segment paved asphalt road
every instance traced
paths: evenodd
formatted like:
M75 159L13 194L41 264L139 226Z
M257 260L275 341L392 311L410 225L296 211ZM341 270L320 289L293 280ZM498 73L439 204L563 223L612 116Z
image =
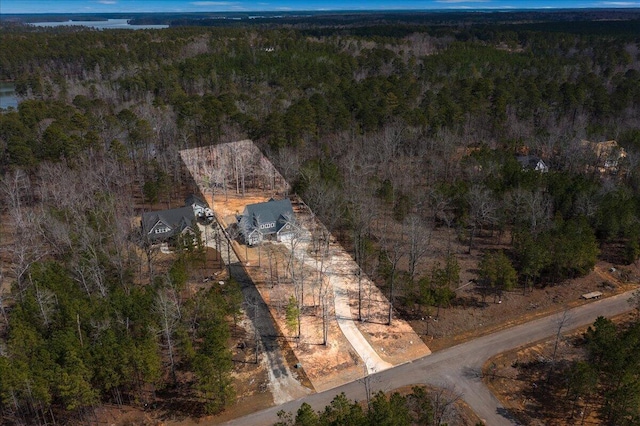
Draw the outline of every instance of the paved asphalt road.
M496 426L517 424L507 417L505 411L494 396L484 385L481 380L481 367L487 359L502 352L546 338L557 333L562 313L556 314L475 339L385 371L369 376L373 391L382 390L388 391L403 386L421 383L453 387L480 417L485 420L487 425ZM350 398L356 400L365 400L365 387L363 381L358 380L324 392L314 394L225 423L229 425L271 425L277 421L277 411L282 410L295 413L303 402L308 402L315 410L322 410L338 393L343 392ZM630 310L629 299L631 292L593 302L568 311L562 330L564 332L592 323L599 316L612 316Z

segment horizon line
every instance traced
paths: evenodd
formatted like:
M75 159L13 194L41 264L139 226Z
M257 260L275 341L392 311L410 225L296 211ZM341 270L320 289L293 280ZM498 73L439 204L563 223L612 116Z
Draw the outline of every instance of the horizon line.
M96 12L4 12L0 11L0 15L102 15L125 14L138 14L142 13L149 14L236 14L259 13L277 13L282 14L305 13L343 13L356 12L360 13L383 12L474 12L482 11L495 12L514 11L512 12L525 11L550 11L579 10L583 11L590 10L631 10L640 9L640 6L609 6L561 7L544 6L536 7L489 7L459 8L454 7L444 8L414 8L392 9L387 8L375 9L308 9L282 10L276 9L254 10L198 11L120 11L106 12L104 11Z

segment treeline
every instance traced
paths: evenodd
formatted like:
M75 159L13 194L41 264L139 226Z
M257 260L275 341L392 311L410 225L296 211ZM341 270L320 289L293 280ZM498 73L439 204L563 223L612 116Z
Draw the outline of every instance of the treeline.
M482 25L487 23L500 24L516 22L521 23L537 23L539 31L567 27L563 23L568 21L578 25L568 31L586 31L590 25L598 26L598 21L632 21L638 18L637 10L632 8L624 10L616 9L577 10L519 11L502 11L491 13L475 13L448 11L427 12L421 11L407 11L403 12L367 11L361 12L347 11L315 12L311 11L299 12L242 12L198 14L196 18L191 14L156 14L145 16L133 15L132 24L168 24L174 26L253 27L259 28L289 26L300 29L324 27L331 31L338 27L349 29L367 27L369 32L365 35L370 36L379 31L377 27L393 26L392 31L404 31L401 27L412 26L436 25L455 26L461 23ZM607 25L607 31L616 26ZM587 22L581 30L581 22Z
M461 396L447 389L430 390L420 386L414 386L411 392L406 395L395 392L388 395L381 391L367 397L366 404L348 399L344 393L337 395L325 409L315 412L309 404L303 403L295 414L282 411L278 413L279 421L273 426L308 426L341 425L345 426L378 425L421 425L426 426L446 424L469 424L467 419L463 418L456 405Z
M94 97L101 97L101 86L119 94L111 103L128 102L152 95L155 106L171 106L197 144L216 142L220 136L203 131L230 121L254 139L263 140L273 147L295 146L308 139L317 142L330 134L355 128L360 133L373 132L398 121L434 136L441 128L456 132L471 125L474 141L507 141L549 137L550 128L560 125L563 119L582 120L584 137L626 134L632 114L638 107L640 74L634 66L637 59L637 36L631 31L617 38L562 34L488 26L459 30L448 27L428 27L420 32L399 31L403 26L382 27L382 36L358 29L336 31L319 39L308 38L304 31L231 29L218 30L172 29L161 32L104 32L81 30L2 32L3 41L16 47L0 54L1 78L16 81L19 95L39 98L72 100L79 84ZM513 127L522 128L521 134L514 134ZM219 101L225 108L220 108L212 99Z

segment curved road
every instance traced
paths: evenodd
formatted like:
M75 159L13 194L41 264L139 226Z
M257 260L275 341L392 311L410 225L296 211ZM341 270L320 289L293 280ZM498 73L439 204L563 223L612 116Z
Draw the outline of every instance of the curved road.
M564 313L556 314L475 339L405 364L369 376L373 393L379 390L387 391L403 386L421 383L453 387L479 416L490 426L514 425L515 421L509 418L499 402L481 381L481 367L487 359L502 352L544 339L557 333L559 319ZM237 419L224 424L233 425L271 425L277 421L277 411L282 410L295 413L303 402L308 402L315 410L320 410L330 403L334 396L343 392L350 398L356 400L366 399L364 381L359 380L319 393L314 394ZM612 316L631 310L628 300L632 292L622 294L597 301L569 310L562 329L563 333L576 328L590 324L599 316Z

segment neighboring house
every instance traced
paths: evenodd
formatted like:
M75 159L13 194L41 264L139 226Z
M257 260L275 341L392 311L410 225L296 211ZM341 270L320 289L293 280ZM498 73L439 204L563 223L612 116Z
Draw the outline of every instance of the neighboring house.
M544 173L549 171L549 169L542 159L534 155L520 155L515 158L520 164L523 170L533 170L538 171Z
M278 241L288 241L295 235L296 231L295 218L290 200L289 199L279 200L272 199L266 202L248 205L245 208L242 214L238 219L238 224L240 233L247 245L254 245L260 243L266 238L274 238Z
M616 141L614 140L599 142L591 142L583 139L581 142L582 147L592 151L596 158L596 164L595 168L601 173L616 173L618 170L619 164L627 155L626 151L618 145Z
M191 206L187 206L179 208L159 211L143 213L141 222L143 234L147 241L153 244L165 242L176 236L188 233L193 234L196 221L194 210Z
M196 217L202 219L213 219L214 215L213 212L206 202L202 200L193 194L186 198L185 202L185 206L190 206L193 210Z

